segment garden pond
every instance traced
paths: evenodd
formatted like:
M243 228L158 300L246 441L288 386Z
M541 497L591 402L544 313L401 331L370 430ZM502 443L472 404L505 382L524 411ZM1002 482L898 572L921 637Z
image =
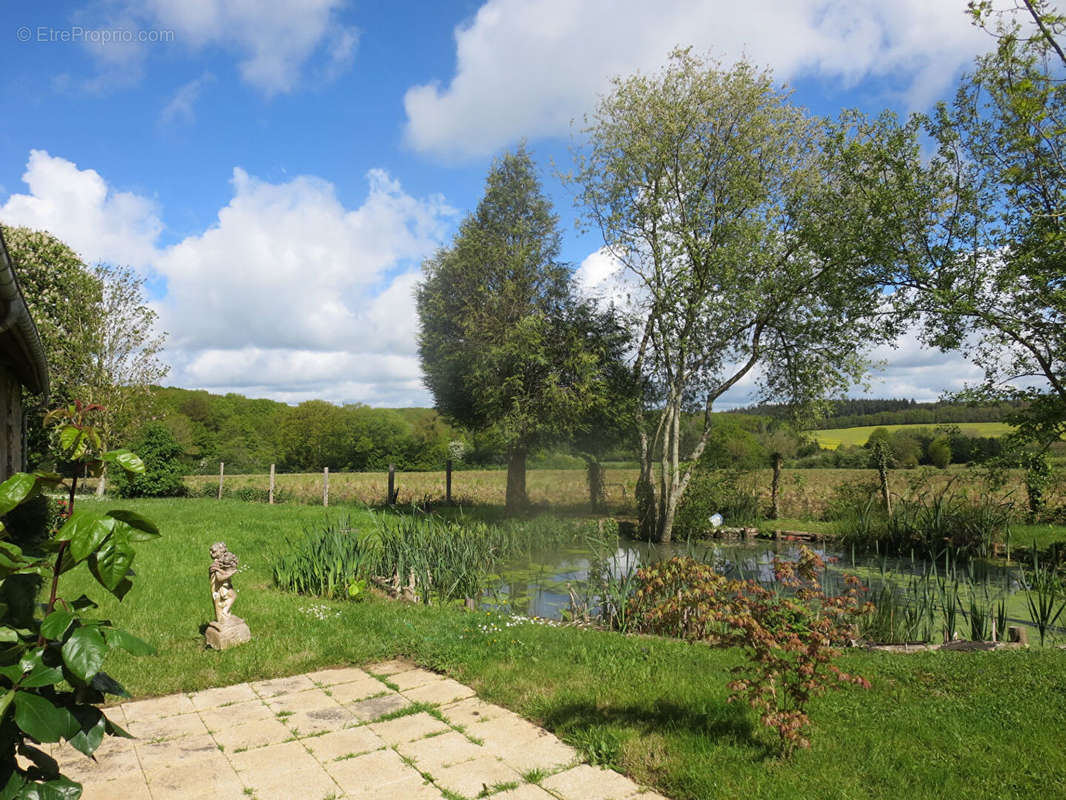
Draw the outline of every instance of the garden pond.
M914 558L898 558L838 551L825 544L766 540L727 541L719 540L658 544L620 538L612 543L581 542L531 550L526 556L504 562L480 600L481 607L532 617L563 619L586 610L594 617L602 616L604 604L619 604L632 587L635 573L640 566L683 554L714 565L718 571L729 577L756 580L766 586L774 583L774 558L795 559L805 544L826 562L822 582L827 594L843 593L845 575L857 575L869 589L867 597L880 607L893 604L911 616L911 623L892 621L904 628L883 637L911 640L935 639L945 623L945 608L950 608L948 624L964 638L971 638L971 617L983 617L988 628L996 617L1001 636L1004 623L1032 625L1023 569L981 560L932 562ZM1049 628L1049 633L1066 634L1066 629Z

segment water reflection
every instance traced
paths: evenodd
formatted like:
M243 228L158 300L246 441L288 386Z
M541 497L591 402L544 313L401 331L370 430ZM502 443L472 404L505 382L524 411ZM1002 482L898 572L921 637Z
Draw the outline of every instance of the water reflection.
M482 599L482 606L524 615L558 619L570 608L572 591L579 599L597 601L590 593L589 576L607 574L616 579L624 579L642 565L680 555L687 555L709 564L728 577L755 580L765 585L774 583L774 558L796 559L805 544L827 563L822 578L824 591L831 594L843 592L845 574L856 574L875 592L887 582L900 583L917 576L929 575L967 583L996 592L1015 593L1023 587L1018 569L981 561L954 562L949 559L936 563L919 559L845 553L818 543L802 543L761 540L738 542L717 541L663 544L620 540L615 547L598 549L590 545L532 551L528 557L507 563L496 578L494 587Z

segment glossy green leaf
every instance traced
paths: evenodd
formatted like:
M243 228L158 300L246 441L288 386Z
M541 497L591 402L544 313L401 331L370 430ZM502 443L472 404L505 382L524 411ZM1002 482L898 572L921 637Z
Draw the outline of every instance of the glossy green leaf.
M0 516L4 515L26 500L39 492L38 478L33 474L17 472L0 485Z
M130 544L121 537L113 536L89 559L90 570L99 583L113 593L127 575L135 554Z
M11 642L17 642L19 639L17 632L12 628L5 626L0 626L0 643Z
M47 780L59 777L59 766L55 759L45 752L24 742L19 749L20 755L31 761L39 773L39 778Z
M76 511L64 525L56 537L70 541L70 554L78 564L99 548L104 541L114 530L115 520L94 512L84 511Z
M61 776L43 783L27 783L21 792L16 796L16 800L79 800L82 794L82 786L66 777Z
M103 713L97 708L90 706L83 706L75 710L75 715L80 725L79 731L69 738L69 743L85 755L90 757L100 745L106 732L107 721Z
M100 671L93 676L90 686L97 691L106 694L124 697L131 697L126 689L107 673Z
M9 689L0 699L0 720L6 714L7 710L15 696L15 689Z
M116 449L103 454L103 459L110 463L114 463L122 467L125 471L140 474L145 472L145 466L141 458L127 449Z
M108 735L131 739L135 738L127 731L105 716L105 730Z
M16 691L14 699L15 711L15 721L22 730L42 742L57 742L62 738L73 735L79 727L77 722L67 709L55 706L46 698L33 693Z
M71 607L77 610L82 610L87 608L94 609L98 607L98 605L86 595L82 594L81 596L70 603Z
M106 516L119 520L129 526L128 536L131 541L145 541L157 538L161 535L158 527L149 519L135 512L119 509L107 511Z
M110 648L121 648L135 656L154 655L156 651L154 647L124 630L109 628L103 629L105 638Z
M61 640L63 636L74 620L74 614L63 610L55 610L46 617L42 622L40 628L41 635L48 639Z
M59 437L62 454L65 459L71 461L80 461L87 452L89 442L85 431L69 424L61 427Z
M71 635L62 648L63 661L69 670L83 682L88 683L101 667L107 652L107 646L99 631L91 627L79 627Z

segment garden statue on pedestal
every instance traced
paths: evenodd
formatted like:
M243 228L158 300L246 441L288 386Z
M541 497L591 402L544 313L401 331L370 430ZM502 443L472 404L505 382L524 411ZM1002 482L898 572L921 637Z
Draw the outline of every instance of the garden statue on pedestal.
M237 571L238 557L229 551L222 541L211 546L210 553L213 560L209 570L211 594L215 612L215 620L208 624L205 634L208 646L217 649L222 650L250 640L250 630L245 622L231 613L231 609L236 597L236 591L231 582L231 578Z

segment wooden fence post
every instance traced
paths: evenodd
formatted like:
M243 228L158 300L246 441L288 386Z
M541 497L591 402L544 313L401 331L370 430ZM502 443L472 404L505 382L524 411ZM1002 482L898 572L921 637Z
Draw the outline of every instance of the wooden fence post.
M394 464L390 464L388 471L387 505L392 505L395 501L395 469Z
M270 467L270 472L268 496L268 504L274 504L275 480L275 464L272 463Z
M328 467L325 467L323 477L323 505L328 507L329 481L329 471Z
M218 495L217 494L218 500L221 500L223 496L224 466L224 462L220 462L219 480Z
M451 505L452 499L452 479L453 461L450 459L446 459L446 502Z

